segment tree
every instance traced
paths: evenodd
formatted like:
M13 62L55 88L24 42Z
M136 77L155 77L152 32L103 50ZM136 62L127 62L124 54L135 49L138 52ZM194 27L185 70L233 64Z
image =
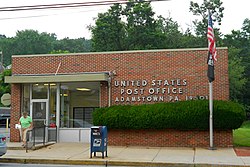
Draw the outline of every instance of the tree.
M121 4L116 4L111 7L107 12L99 14L95 22L95 26L88 26L92 34L92 43L93 51L102 51L125 50L147 49L166 48L174 48L178 45L180 38L181 34L178 30L179 25L170 18L166 19L159 16L158 19L154 19L154 13L150 4L150 2L148 2L137 0L131 0L122 8ZM172 37L175 37L176 41L171 40Z
M246 68L246 76L248 79L248 83L246 85L246 91L244 95L244 101L248 106L248 112L250 112L250 21L249 19L245 19L243 23L242 30L243 36L245 40L244 39L244 44L242 45L243 49L243 51L241 52L243 64Z
M88 42L90 40L85 40L85 38L71 39L69 39L68 37L60 40L58 40L54 41L53 45L54 51L66 51L70 53L76 53L85 52L89 52L91 50L90 45Z
M53 50L53 43L56 39L56 38L55 34L49 34L44 32L42 33L37 32L39 31L31 30L25 30L21 31L18 31L14 40L15 47L14 49L14 53L17 54L25 55L26 54L39 54L48 53Z
M115 4L105 13L99 13L97 18L95 22L96 26L89 26L90 31L91 29L92 35L92 47L93 51L108 51L123 50L125 49L124 45L125 33L125 26L121 19L122 17L122 6L119 4Z
M3 94L7 93L11 93L11 84L7 83L4 82L4 77L7 76L11 76L12 72L10 69L6 69L8 70L4 70L4 72L0 74L0 96L1 98ZM2 104L1 105L2 107Z
M6 38L4 35L4 38L0 38L0 49L2 52L3 56L3 60L4 62L3 61L4 66L11 64L11 57L14 53L15 46L14 42L14 38Z
M208 17L208 9L212 15L213 23L218 23L218 25L221 25L221 23L223 16L224 7L222 7L222 3L223 4L220 0L204 0L202 4L200 6L199 4L192 1L190 2L190 6L189 10L196 16L201 17L199 21L197 18L193 23L195 27L195 32L198 37L201 37L205 40L201 40L205 42L206 42L207 27ZM219 28L216 28L214 27L216 33L215 34L215 35L217 42L218 47L221 43L220 37L221 35Z
M250 19L246 18L243 23L242 29L244 38L248 40L250 39Z
M239 57L240 49L238 49L231 47L228 52L229 60L229 74L230 92L230 99L233 100L243 102L243 100L242 98L246 89L247 80L245 77L245 66L242 65L242 58Z
M198 37L192 34L191 30L189 29L187 29L185 33L182 35L181 44L180 44L182 48L198 48L207 47L206 43L204 46L204 38L202 37Z
M124 15L125 15L127 19L126 28L127 36L126 41L126 45L128 50L137 49L152 49L157 48L157 47L161 42L158 37L159 37L159 31L157 31L157 24L154 18L154 13L150 4L150 2L147 2L139 0L130 0L127 4L124 10Z
M183 35L179 30L179 24L175 21L171 17L165 18L161 16L158 16L158 19L156 20L157 26L157 31L156 29L157 34L155 35L159 38L157 39L158 43L157 48L161 49L172 48L179 48L183 47L182 44L182 39Z
M238 49L238 51L236 55L233 57L238 57L236 58L240 59L240 65L243 66L244 66L244 77L248 79L245 84L243 89L238 90L242 92L241 96L236 96L240 99L237 99L242 102L245 106L250 106L250 59L250 47L249 49L250 43L250 23L249 19L245 19L241 30L232 30L231 34L229 34L225 35L225 37L223 41L225 46L233 47L234 48ZM231 85L230 83L230 87L238 88L237 87L237 85ZM237 66L233 66L235 67L230 67L233 69L238 69ZM229 62L231 58L229 56ZM249 111L250 107L247 107ZM237 81L236 79L236 81L235 84Z
M69 53L90 52L91 50L91 40L85 40L85 38L72 39L66 38L59 40L56 39L56 35L43 32L44 33L39 33L38 31L32 30L26 30L22 31L17 32L15 37L9 38L8 38L4 35L0 35L0 51L2 51L4 59L4 65L10 65L11 63L11 56L14 55L36 54L41 54L58 53L66 52Z

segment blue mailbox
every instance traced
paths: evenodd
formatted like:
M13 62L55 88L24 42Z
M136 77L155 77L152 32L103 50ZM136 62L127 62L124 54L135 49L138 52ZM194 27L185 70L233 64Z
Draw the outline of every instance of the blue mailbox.
M107 127L105 126L94 126L92 127L91 128L91 139L90 158L92 158L92 154L93 152L95 157L96 156L96 152L101 152L102 154L102 158L104 158L104 152L106 152L106 158L107 156L107 145L108 141L107 136Z

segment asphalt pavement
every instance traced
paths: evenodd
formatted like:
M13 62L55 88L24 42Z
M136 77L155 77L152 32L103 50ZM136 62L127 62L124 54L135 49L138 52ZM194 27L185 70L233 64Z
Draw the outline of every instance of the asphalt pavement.
M8 148L7 154L0 158L0 162L9 163L27 163L50 164L94 165L113 166L166 166L186 166L190 167L197 166L228 166L226 167L234 166L250 166L250 157L246 156L237 156L233 148L216 148L214 151L207 148L198 148L176 147L157 147L117 146L108 146L108 157L102 158L102 154L98 153L90 159L90 145L86 143L57 143L35 150L30 150L26 153L25 149L21 149L21 143L17 143L7 142Z

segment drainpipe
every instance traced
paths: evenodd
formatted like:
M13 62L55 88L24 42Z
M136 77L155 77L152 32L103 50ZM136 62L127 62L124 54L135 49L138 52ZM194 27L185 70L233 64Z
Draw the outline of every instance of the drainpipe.
M111 72L109 73L108 84L108 95L109 93L108 98L108 107L112 106L111 105Z

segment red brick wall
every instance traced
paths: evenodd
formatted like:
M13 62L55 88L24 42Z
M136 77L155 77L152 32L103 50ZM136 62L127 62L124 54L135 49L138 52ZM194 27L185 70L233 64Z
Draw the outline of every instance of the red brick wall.
M12 100L11 107L11 115L10 132L10 141L15 142L21 141L20 140L20 135L19 130L15 129L15 124L19 122L19 119L21 115L21 85L19 84L12 84L11 91L11 102Z
M110 71L115 72L111 82L111 105L126 104L136 105L134 104L152 103L147 101L143 101L142 98L146 98L150 95L149 92L150 89L157 89L161 90L171 88L182 89L181 93L155 93L151 96L160 96L164 97L164 102L175 101L170 99L178 97L178 100L186 100L187 97L194 97L199 96L208 97L209 93L207 74L207 48L203 49L191 49L169 50L135 51L120 52L98 53L69 54L55 55L35 55L13 56L12 61L12 75L21 74L49 74L55 74L60 63L61 64L57 74L92 72L105 72ZM213 83L213 98L219 100L229 100L228 58L227 52L227 48L217 48L218 60L215 64L215 80ZM20 103L21 98L20 93L21 89L19 85L12 84L12 111L11 132L11 136L14 141L20 140L16 136L17 134L14 125L18 121L16 117L20 115L21 110ZM107 83L101 82L100 101L101 107L108 106L108 90ZM156 86L152 85L153 80L157 81L159 80L171 82L171 80L175 80L173 86L161 85ZM143 86L139 85L131 85L132 80L142 82L142 80L147 81L147 85ZM129 81L129 86L115 85L115 82L120 82L122 81ZM131 99L132 97L141 99L134 102ZM125 98L125 102L121 102L121 98ZM187 81L185 85L183 85L183 80ZM180 80L181 84L177 84L178 80ZM129 93L121 93L123 90ZM137 89L139 93L135 93ZM143 90L141 94L139 90ZM129 91L133 91L132 95Z
M103 107L107 107L108 105L108 97L109 99L108 94L108 83L106 82L101 82L101 86L100 97L100 106Z
M209 131L188 131L168 130L108 130L108 141L109 145L120 146L141 146L162 147L209 147L210 143ZM232 138L232 129L227 131L214 131L213 143L215 147L231 147L233 143Z
M94 53L86 54L50 55L24 56L14 57L12 61L13 67L13 74L55 74L60 63L62 63L57 74L89 72L115 71L116 75L112 79L112 91L111 104L139 104L146 103L143 101L130 102L132 97L138 98L138 96L143 97L149 96L148 90L151 88L158 88L162 91L162 88L182 88L182 94L166 93L153 94L153 96L164 96L164 101L168 102L172 98L178 97L179 100L186 100L186 97L192 97L201 96L208 97L209 87L208 88L207 69L207 49L185 49L180 50L145 51L127 52ZM229 100L228 62L227 49L223 48L218 49L218 62L215 63L215 80L213 85L214 99L223 100ZM149 83L145 86L130 86L119 86L115 86L115 81L139 81L145 80ZM154 80L168 80L169 84L174 79L175 85L173 86L153 86L151 82ZM130 98L130 101L126 102L115 102L116 98L121 99L121 97L125 98ZM181 82L186 79L186 85L177 86L176 83L179 78ZM144 89L143 94L135 95L134 89ZM134 92L130 95L121 93L122 88L125 92L129 89Z

